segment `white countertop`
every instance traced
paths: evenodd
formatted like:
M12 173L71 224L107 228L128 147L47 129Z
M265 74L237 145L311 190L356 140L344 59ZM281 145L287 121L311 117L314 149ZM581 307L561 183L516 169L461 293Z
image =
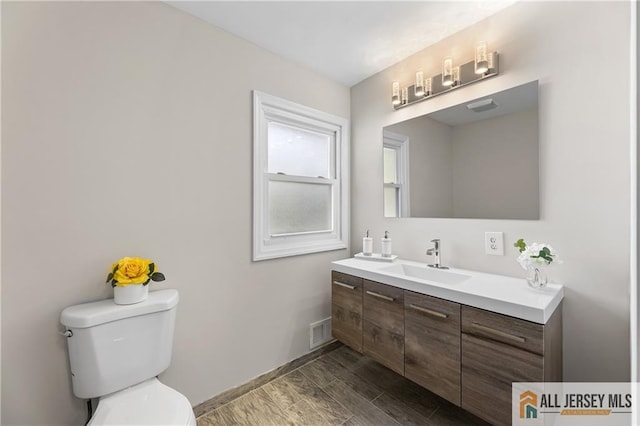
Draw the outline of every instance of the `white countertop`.
M544 289L536 289L529 287L525 279L452 268L447 271L471 276L466 281L454 284L445 284L402 275L383 270L393 264L404 264L424 267L425 263L421 263L398 259L391 263L384 263L353 258L332 262L332 270L361 277L365 279L432 296L518 318L542 324L546 323L560 303L563 297L563 285L549 284Z

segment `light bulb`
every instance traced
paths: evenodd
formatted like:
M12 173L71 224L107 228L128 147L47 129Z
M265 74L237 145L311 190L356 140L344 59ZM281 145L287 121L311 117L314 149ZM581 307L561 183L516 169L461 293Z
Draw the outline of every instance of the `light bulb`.
M400 91L399 82L395 81L394 81L392 85L392 104L395 106L400 104Z
M452 74L453 85L459 85L461 81L460 78L460 68L459 66L453 67Z
M425 80L425 87L424 92L425 90L425 96L429 96L432 95L432 78L430 77Z
M495 71L494 61L495 59L496 52L492 52L487 55L487 63L488 71L494 70Z
M416 72L415 95L417 97L422 97L425 95L424 82L423 72L421 71L417 71L419 72Z
M486 73L489 69L489 64L487 52L487 43L483 41L476 44L475 55L475 74L482 74Z
M446 57L443 62L442 83L443 86L451 86L453 83L453 61L451 57Z

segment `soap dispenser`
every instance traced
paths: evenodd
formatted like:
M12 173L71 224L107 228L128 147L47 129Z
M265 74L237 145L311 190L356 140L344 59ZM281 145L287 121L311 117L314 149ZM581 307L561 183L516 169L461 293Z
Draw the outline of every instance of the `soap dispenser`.
M389 239L389 234L386 230L384 236L381 240L381 251L382 257L391 257L392 253L392 241L390 237Z
M363 255L367 256L371 256L373 251L373 244L372 239L369 235L369 230L367 230L364 237L363 238L363 246L362 251Z

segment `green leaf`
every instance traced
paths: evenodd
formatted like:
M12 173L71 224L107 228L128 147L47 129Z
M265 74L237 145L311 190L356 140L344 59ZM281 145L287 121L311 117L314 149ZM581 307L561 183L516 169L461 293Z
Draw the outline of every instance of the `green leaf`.
M155 265L154 263L150 263L149 268L149 275L153 274L153 273L155 269Z
M117 283L117 280L113 279L111 281L112 287L115 287Z
M159 272L156 272L151 275L151 279L154 281L164 281L165 279L165 275Z
M550 251L547 247L542 247L544 248L539 251L538 255L532 255L531 258L540 258L544 260L549 264L553 262L553 256Z
M115 274L116 271L118 270L119 266L120 265L116 264L113 269L112 273Z
M519 252L521 253L525 251L526 249L526 244L523 239L522 238L518 240L516 241L518 242L514 243L514 247L519 248Z
M149 283L151 279L150 278L148 279L143 284L143 286L145 286Z
M108 283L112 280L114 275L113 273L109 273L108 277L106 281L106 283Z
M553 258L550 251L547 247L542 247L544 248L540 250L538 257L543 259L549 263L553 261Z

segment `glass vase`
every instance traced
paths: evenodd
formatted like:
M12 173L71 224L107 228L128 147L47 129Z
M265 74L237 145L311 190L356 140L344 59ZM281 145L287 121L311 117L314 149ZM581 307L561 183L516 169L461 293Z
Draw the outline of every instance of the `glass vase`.
M529 266L526 271L526 280L529 286L533 288L542 288L546 287L548 281L547 272L544 267L536 266Z

